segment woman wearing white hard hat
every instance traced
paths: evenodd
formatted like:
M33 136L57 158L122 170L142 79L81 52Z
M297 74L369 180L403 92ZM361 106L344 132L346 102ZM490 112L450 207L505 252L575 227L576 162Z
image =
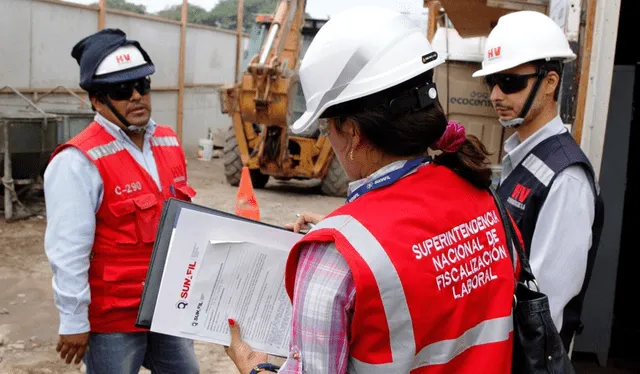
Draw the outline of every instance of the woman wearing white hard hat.
M531 267L542 291L548 295L552 318L568 353L575 333L581 330L580 317L584 298L594 262L603 222L603 206L593 169L588 159L565 127L558 113L558 102L563 64L576 58L561 28L549 17L539 12L519 11L501 17L487 39L482 69L475 73L474 77L483 77L491 91L491 99L503 126L515 128L516 132L504 143L507 154L504 158L499 193L520 229L530 258Z
M288 259L285 284L294 305L290 355L278 373L480 373L510 373L512 352L514 268L505 244L506 239L494 200L488 191L492 175L485 162L486 151L476 138L466 137L464 127L445 119L432 78L434 68L443 63L417 25L404 15L376 7L355 7L331 18L315 37L302 62L300 76L308 110L292 127L298 133L317 127L328 139L351 180L348 202L322 220L293 248ZM240 327L250 321L229 320L232 342L227 352L242 374L279 370L266 362L266 354L255 352L241 340ZM429 148L442 152L432 160L428 155Z

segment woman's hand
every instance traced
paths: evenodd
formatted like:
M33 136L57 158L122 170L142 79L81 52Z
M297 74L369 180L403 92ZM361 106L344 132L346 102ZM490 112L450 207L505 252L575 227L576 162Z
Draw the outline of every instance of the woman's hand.
M326 217L323 215L307 212L303 212L305 213L300 214L297 219L295 223L285 224L285 228L292 231L297 233L304 229L308 224L314 224L314 225L318 223Z
M267 362L267 354L253 351L249 345L242 341L240 327L233 319L228 319L231 337L231 342L229 347L225 347L225 351L237 367L241 374L249 374L254 367L258 364Z

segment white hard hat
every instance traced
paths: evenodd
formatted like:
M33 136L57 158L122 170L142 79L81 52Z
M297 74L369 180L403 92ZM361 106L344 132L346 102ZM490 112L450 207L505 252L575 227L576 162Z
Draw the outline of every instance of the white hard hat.
M522 64L538 60L560 60L566 62L575 59L576 55L572 50L562 29L549 17L542 13L533 11L518 11L502 16L495 27L489 35L485 45L485 52L481 70L474 73L473 77L485 76L513 68Z
M444 59L435 52L418 25L408 17L390 9L370 6L361 6L351 8L334 16L320 29L306 52L299 71L301 84L306 101L306 112L291 126L294 133L305 133L317 124L317 120L325 110L335 105L371 95L414 78L444 63Z
M95 73L96 76L100 76L126 70L147 64L147 62L138 48L133 45L125 45L115 50L104 58L98 67Z

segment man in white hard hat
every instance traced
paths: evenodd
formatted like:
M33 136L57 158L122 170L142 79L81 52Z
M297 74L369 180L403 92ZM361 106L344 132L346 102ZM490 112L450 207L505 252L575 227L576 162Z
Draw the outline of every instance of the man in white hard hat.
M593 266L603 222L603 206L593 169L588 159L568 132L558 114L558 102L563 64L576 58L562 30L546 14L530 11L519 11L501 17L487 39L482 69L473 74L474 77L483 77L491 92L491 100L504 127L517 130L505 143L506 155L503 160L499 192L520 229L529 255L532 269L542 291L548 295L552 317L568 353L574 336L582 327L580 319L583 301Z
M196 193L187 183L184 153L171 127L158 125L151 119L150 76L156 71L151 59L138 42L127 39L125 33L117 29L106 29L89 36L77 43L71 53L80 66L80 86L88 92L96 114L94 122L78 135L56 149L45 173L44 184L48 222L45 237L45 249L53 270L54 300L60 315L58 351L63 361L79 363L84 357L88 374L137 374L143 365L156 373L199 373L199 366L191 340L154 333L135 325L140 300L164 200L172 197L189 201Z

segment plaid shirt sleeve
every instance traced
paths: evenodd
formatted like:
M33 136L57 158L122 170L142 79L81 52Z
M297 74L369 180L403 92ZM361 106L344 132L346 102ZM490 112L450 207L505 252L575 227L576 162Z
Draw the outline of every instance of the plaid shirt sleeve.
M355 287L350 269L346 262L333 243L311 243L302 249L297 269L294 292L292 321L293 325L290 351L289 356L279 372L281 374L321 373L346 373L349 359L349 330L355 294Z

